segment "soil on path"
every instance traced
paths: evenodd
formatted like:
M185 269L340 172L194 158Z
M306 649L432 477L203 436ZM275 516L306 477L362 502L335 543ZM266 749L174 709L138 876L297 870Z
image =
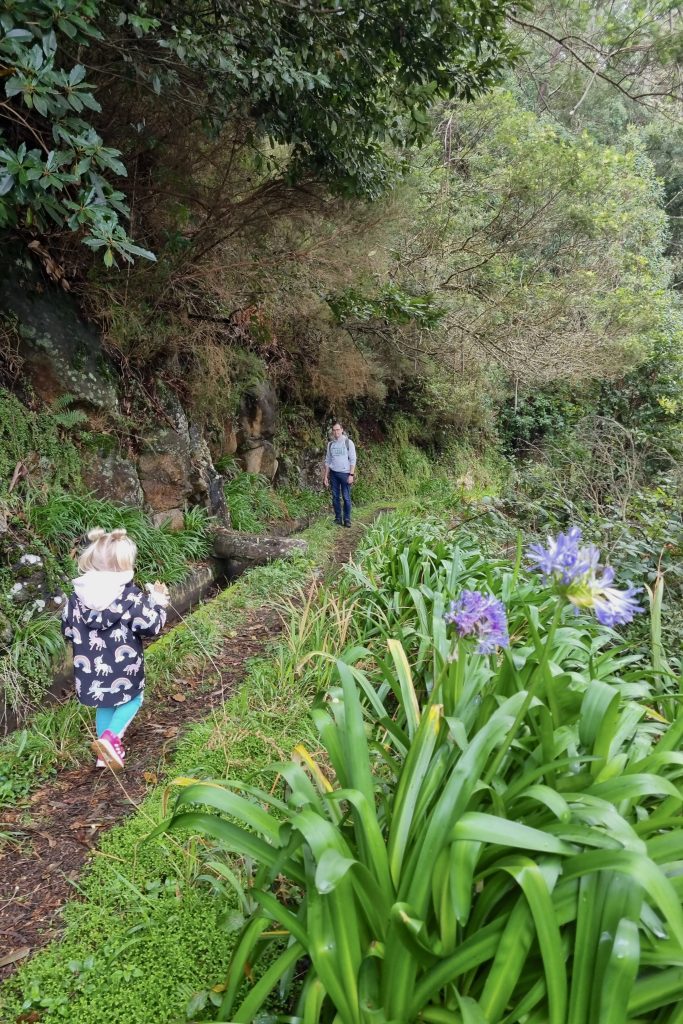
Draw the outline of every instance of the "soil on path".
M10 830L20 836L21 848L11 843L0 850L0 981L10 975L25 958L60 935L62 928L60 911L64 903L75 894L74 884L101 835L132 812L162 776L176 743L188 726L204 719L240 686L248 660L256 656L283 630L283 618L270 607L261 607L248 614L239 632L239 643L231 638L213 661L221 667L220 677L212 668L212 687L191 688L191 698L181 703L174 701L171 692L154 696L138 715L127 734L129 753L125 772L114 779L108 770L95 769L91 763L62 773L34 793L27 805L3 812L0 830ZM356 524L350 529L343 529L335 543L330 566L332 572L351 557L364 525ZM188 685L188 680L179 680L179 690ZM28 812L31 824L23 824Z

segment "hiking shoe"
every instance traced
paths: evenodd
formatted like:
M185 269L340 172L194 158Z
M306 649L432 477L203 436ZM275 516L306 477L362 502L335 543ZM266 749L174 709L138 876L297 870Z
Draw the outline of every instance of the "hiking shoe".
M343 526L343 525L342 521L338 520L335 519L334 522L337 526Z
M98 757L95 764L95 769L102 769L108 766L102 758ZM123 755L124 761L125 765L125 750Z
M351 525L353 525L349 522L347 522L343 524L345 528L351 528Z
M115 771L121 771L124 766L125 751L119 737L114 734L108 729L102 735L91 744L91 748L105 764L105 766Z

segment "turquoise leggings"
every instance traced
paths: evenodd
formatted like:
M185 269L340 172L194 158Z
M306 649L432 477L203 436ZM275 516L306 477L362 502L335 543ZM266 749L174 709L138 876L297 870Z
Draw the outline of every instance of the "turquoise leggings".
M96 715L96 730L98 738L108 730L120 737L124 734L125 730L139 710L143 701L143 694L141 693L129 702L110 708L97 708Z

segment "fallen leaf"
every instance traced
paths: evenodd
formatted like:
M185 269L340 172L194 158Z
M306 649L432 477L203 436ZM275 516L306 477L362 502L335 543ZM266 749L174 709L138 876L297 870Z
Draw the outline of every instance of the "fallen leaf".
M30 953L31 949L28 945L14 950L4 956L0 960L0 967L6 966L26 957Z
M46 840L50 849L54 848L57 844L55 839L49 834L45 832L38 831L37 834Z
M34 1010L34 1011L23 1013L16 1018L17 1024L35 1024L41 1020L43 1016L39 1012Z
M172 699L178 703L182 703L186 701L186 696L181 693L177 693L172 695Z
M144 780L149 784L156 784L158 781L158 777L156 773L151 771L144 771L143 776Z

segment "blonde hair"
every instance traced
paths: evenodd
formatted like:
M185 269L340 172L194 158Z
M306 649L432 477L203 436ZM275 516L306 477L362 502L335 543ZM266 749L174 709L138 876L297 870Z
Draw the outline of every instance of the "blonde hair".
M125 528L114 529L109 533L99 527L88 531L88 539L91 543L84 549L78 560L78 568L83 573L90 571L128 571L133 570L137 553L137 544L128 536Z

